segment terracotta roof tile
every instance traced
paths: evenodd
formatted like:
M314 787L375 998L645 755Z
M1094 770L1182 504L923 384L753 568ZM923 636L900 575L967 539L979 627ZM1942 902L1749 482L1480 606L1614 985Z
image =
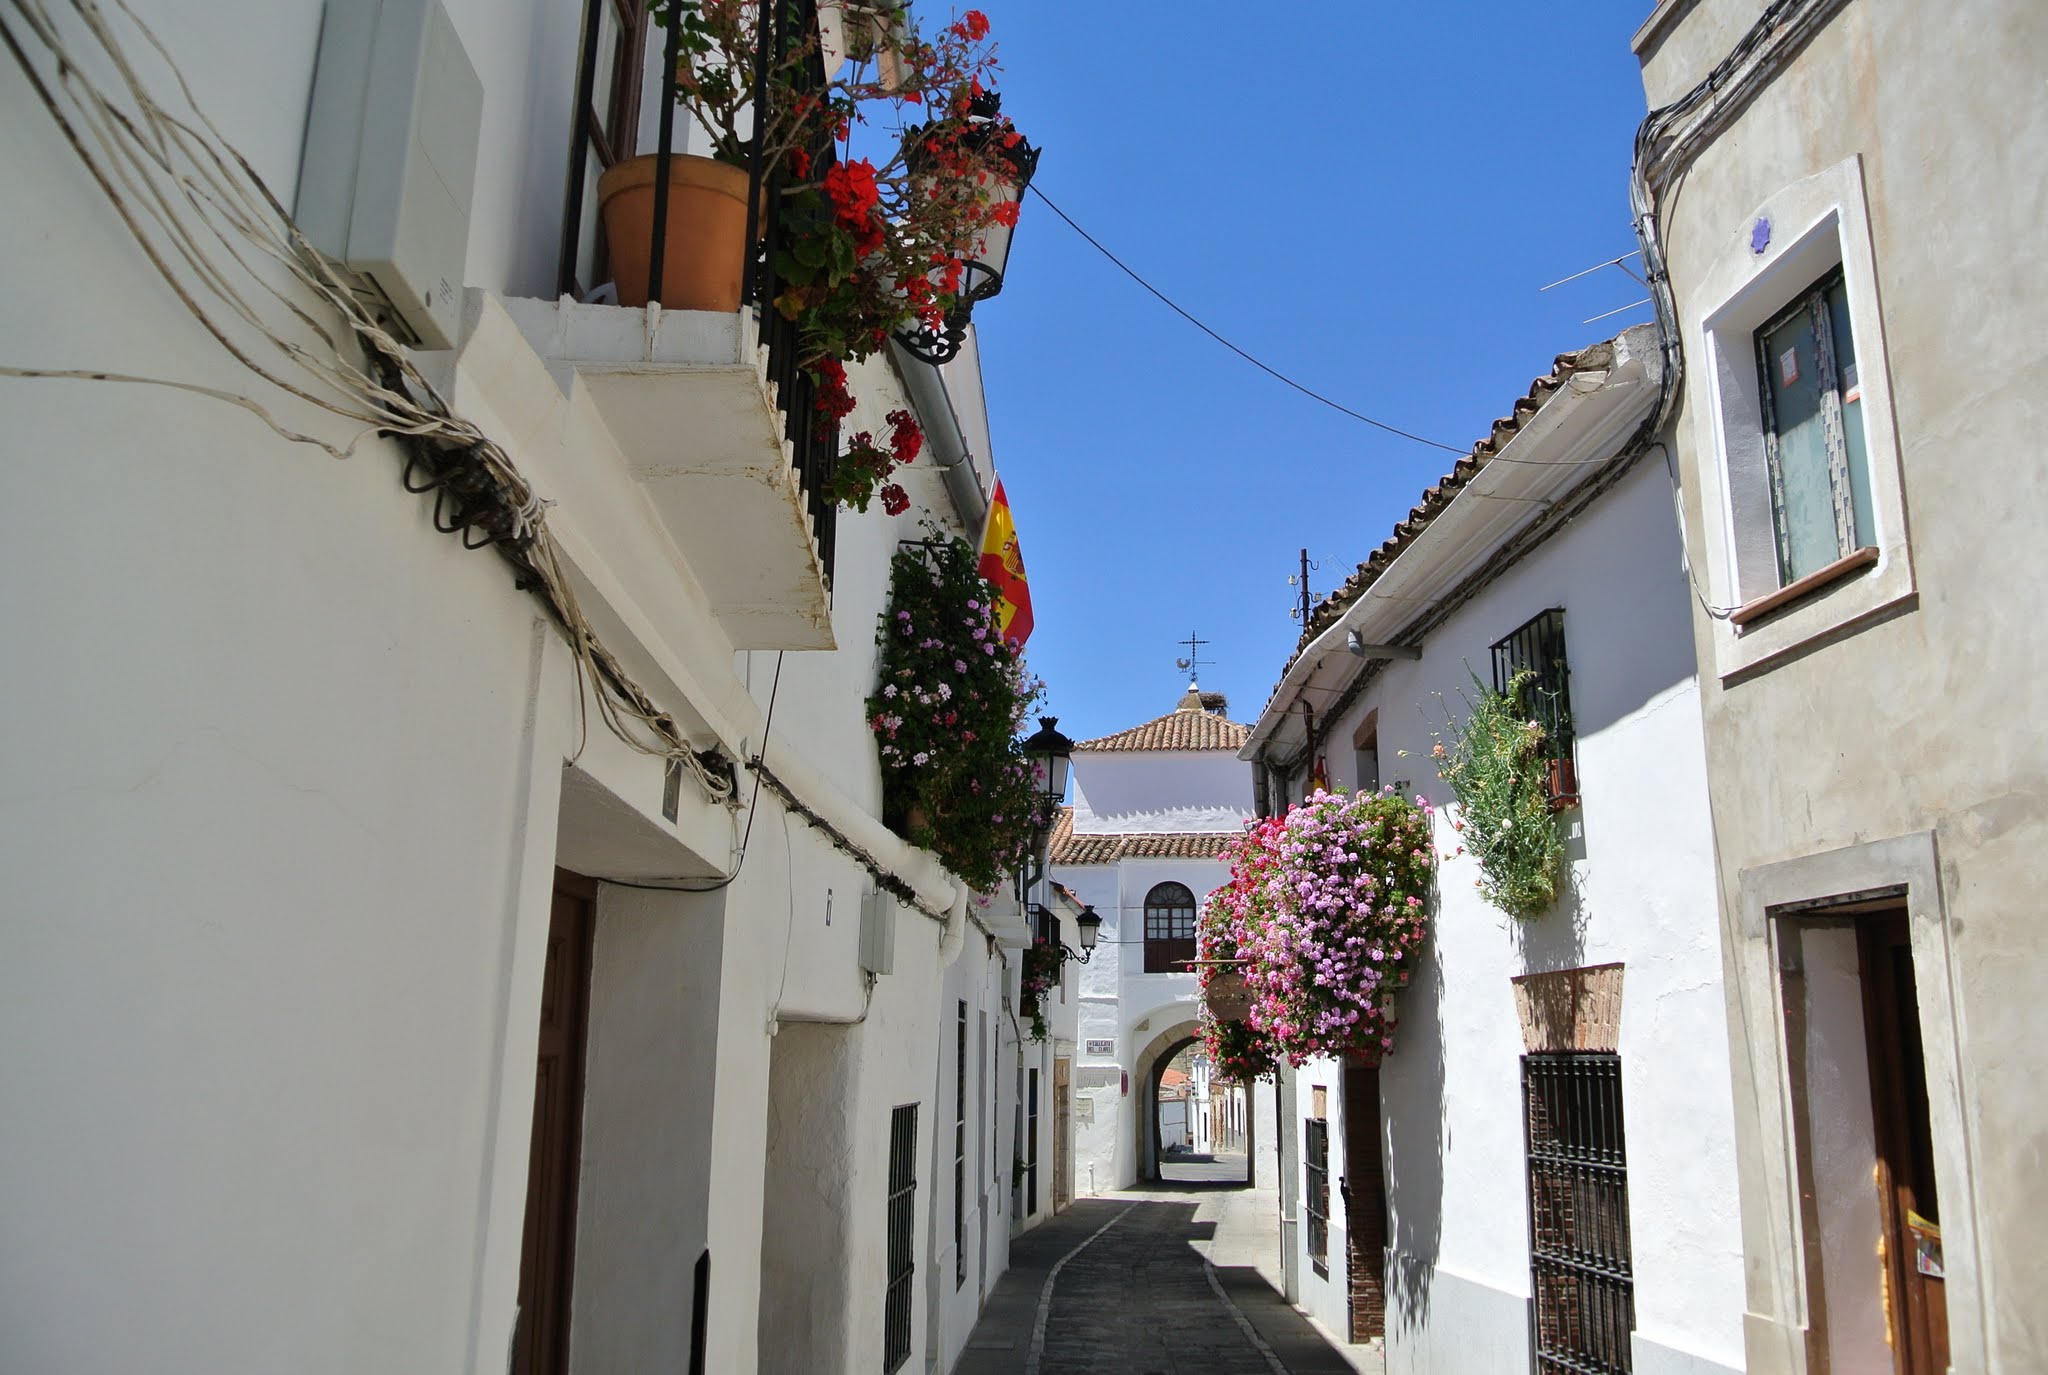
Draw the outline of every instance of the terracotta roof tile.
M1061 865L1101 865L1114 863L1123 858L1183 858L1212 859L1218 857L1226 845L1239 837L1239 832L1207 832L1076 834L1072 829L1072 808L1063 808L1054 829L1050 845L1051 863Z
M1182 708L1145 723L1111 735L1076 743L1075 750L1104 751L1172 751L1239 750L1249 735L1249 726L1230 721L1207 710Z

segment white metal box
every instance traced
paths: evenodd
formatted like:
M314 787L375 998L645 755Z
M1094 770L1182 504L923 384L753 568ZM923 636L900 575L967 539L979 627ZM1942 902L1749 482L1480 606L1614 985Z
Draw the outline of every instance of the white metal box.
M892 972L895 937L895 902L890 895L878 889L870 889L864 893L861 907L860 960L862 968L870 974L885 975Z
M443 6L433 0L329 0L325 11L295 211L301 229L318 249L372 280L426 348L450 348L457 333L482 113L483 87Z

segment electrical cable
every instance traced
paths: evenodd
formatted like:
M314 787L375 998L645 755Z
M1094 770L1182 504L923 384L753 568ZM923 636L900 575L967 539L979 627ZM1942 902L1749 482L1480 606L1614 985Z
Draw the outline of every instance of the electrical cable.
M1213 340L1285 385L1333 410L1392 435L1455 455L1465 456L1468 451L1407 431L1352 409L1295 380L1234 343L1185 309L1132 268L1047 197L1039 186L1031 184L1028 189L1084 240L1146 291Z

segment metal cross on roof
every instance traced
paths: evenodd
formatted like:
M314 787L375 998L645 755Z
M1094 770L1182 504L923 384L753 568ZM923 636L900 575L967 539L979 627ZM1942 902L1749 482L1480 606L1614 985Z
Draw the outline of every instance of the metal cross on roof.
M1189 649L1188 658L1176 660L1177 668L1190 674L1192 678L1199 679L1199 667L1206 662L1213 665L1214 661L1204 661L1199 658L1199 647L1211 642L1200 638L1192 631L1190 636L1176 643L1186 645Z

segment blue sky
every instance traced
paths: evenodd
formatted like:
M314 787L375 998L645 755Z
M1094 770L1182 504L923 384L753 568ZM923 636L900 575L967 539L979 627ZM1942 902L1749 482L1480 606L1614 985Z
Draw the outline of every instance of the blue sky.
M1466 449L1554 357L1649 318L1648 307L1581 324L1644 294L1615 269L1540 295L1543 284L1634 248L1625 195L1631 143L1644 103L1629 39L1648 1L1560 6L1491 0L1436 5L1151 3L979 0L1001 46L1005 110L1043 151L1037 182L1059 206L1168 295L1248 351L1358 411ZM1304 545L1322 564L1311 585L1324 593L1378 543L1454 457L1380 433L1287 390L1168 312L1036 202L1026 202L1003 295L978 310L996 455L1017 519L1037 620L1028 653L1065 731L1085 739L1164 713L1184 688L1175 641L1197 632L1208 641L1203 687L1228 693L1234 719L1251 720L1265 700L1297 636L1288 578Z

